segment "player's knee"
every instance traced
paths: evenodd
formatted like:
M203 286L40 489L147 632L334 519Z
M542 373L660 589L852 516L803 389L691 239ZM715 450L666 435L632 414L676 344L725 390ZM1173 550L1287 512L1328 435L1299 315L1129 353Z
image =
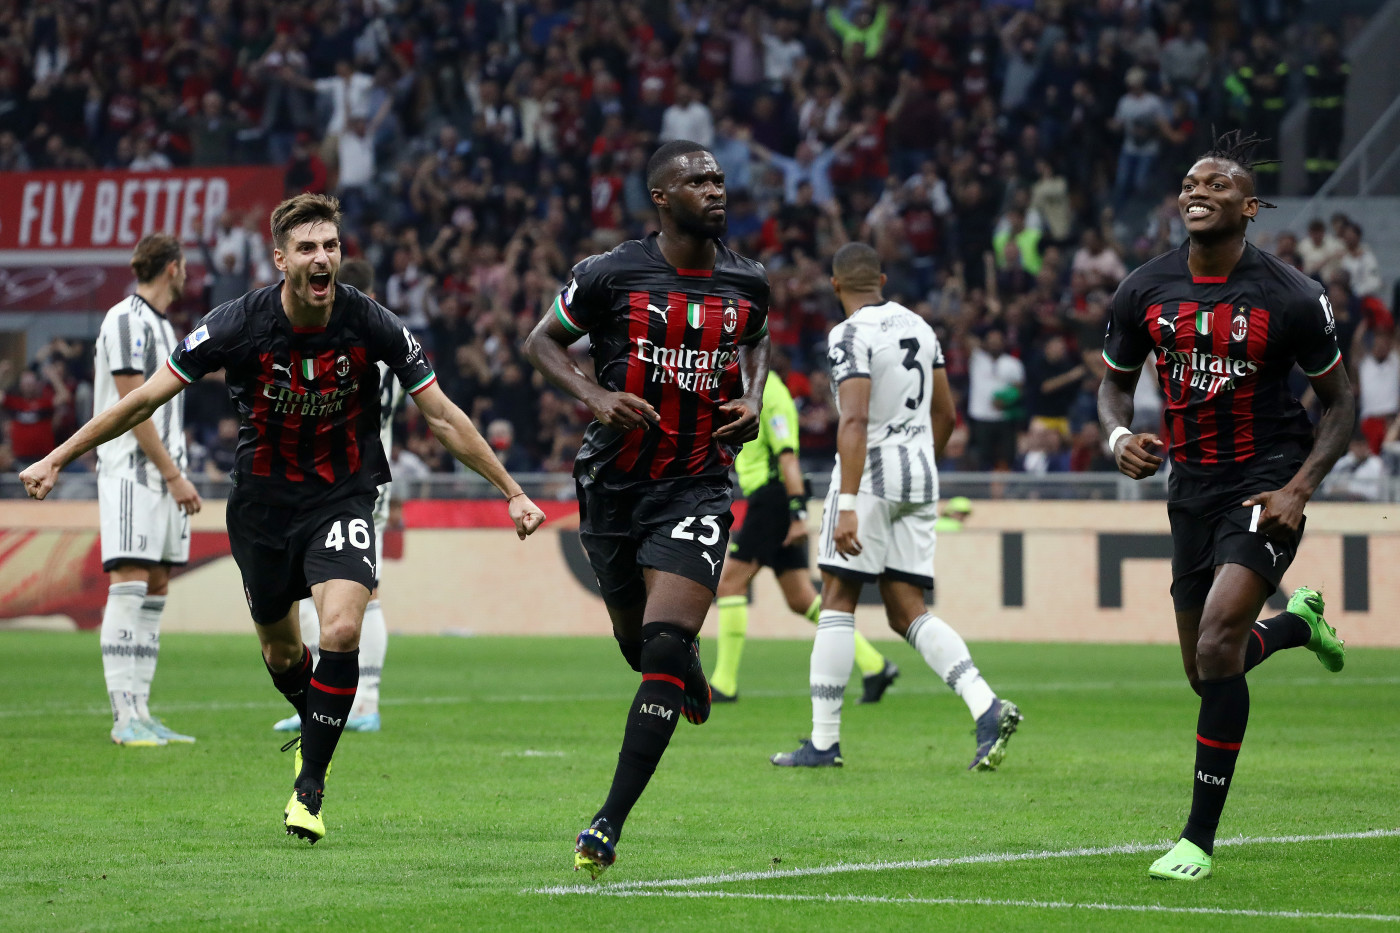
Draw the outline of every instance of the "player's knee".
M651 622L642 627L642 645L640 658L641 670L645 673L660 673L683 679L690 662L691 652L694 636L680 626L664 622Z
M1232 666L1238 667L1242 660L1240 646L1228 637L1228 633L1212 631L1202 633L1197 641L1196 652L1196 673L1199 679L1208 679L1228 675Z
M303 646L299 641L273 641L262 644L262 651L265 662L269 669L276 673L283 673L302 660Z
M358 646L358 633L359 627L355 619L348 614L338 613L328 618L322 617L320 628L320 646L333 651L350 651Z

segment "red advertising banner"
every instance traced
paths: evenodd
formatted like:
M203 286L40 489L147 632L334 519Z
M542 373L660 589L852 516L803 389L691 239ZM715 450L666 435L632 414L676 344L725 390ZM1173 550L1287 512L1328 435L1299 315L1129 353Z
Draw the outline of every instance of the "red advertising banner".
M283 169L263 166L174 170L162 172L86 171L0 173L0 311L76 310L103 311L129 291L132 281L127 265L132 248L146 233L163 231L178 235L188 248L210 240L219 217L228 209L269 211L283 196ZM200 253L191 250L187 258L197 266Z

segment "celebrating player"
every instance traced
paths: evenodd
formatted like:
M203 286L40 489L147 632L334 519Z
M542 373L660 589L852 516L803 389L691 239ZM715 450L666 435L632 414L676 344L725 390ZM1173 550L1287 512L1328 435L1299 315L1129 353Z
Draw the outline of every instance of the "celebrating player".
M152 418L98 447L98 492L103 566L111 581L100 634L104 674L113 712L112 741L125 746L162 746L169 742L194 743L194 738L169 729L149 712L149 696L158 658L160 618L165 605L171 567L188 562L190 539L189 515L201 510L201 497L186 476L183 399L174 398L156 410ZM114 305L106 314L97 339L94 384L94 409L98 414L112 407L155 375L176 345L175 333L164 312L182 295L187 269L179 240L165 233L152 233L137 243L130 264L138 282L135 293Z
M976 667L963 640L946 622L926 611L924 593L932 588L938 487L936 462L954 427L955 413L940 345L930 326L915 313L882 296L885 280L876 251L864 243L849 243L835 253L831 283L847 317L828 337L829 355L838 404L837 456L824 513L818 562L823 575L823 602L810 662L813 733L793 752L773 755L774 765L793 767L841 766L840 713L854 654L854 613L863 585L877 581L889 623L964 701L976 723L977 748L969 769L994 770L1004 758L1007 742L1023 717L1015 704L997 698Z
M354 703L344 730L355 732L378 732L381 722L378 706L383 667L387 652L387 626L379 598L379 574L382 570L383 540L389 517L392 482L380 485L373 509L375 533L375 561L376 575L369 602L365 608L359 642L359 679ZM380 441L386 454L392 447L392 418L404 402L403 388L385 362L377 362L380 384ZM343 262L336 278L340 283L358 290L371 299L376 299L373 267L364 259L350 259ZM311 653L313 666L319 662L319 620L314 599L309 597L300 600L299 613L302 636ZM299 732L302 726L300 716L295 713L273 725L276 731Z
M711 698L695 642L716 588L732 519L729 471L737 446L756 436L769 355L766 321L769 286L763 267L732 252L718 240L726 231L724 175L711 152L696 143L679 140L662 145L647 163L647 179L662 231L588 258L574 267L572 279L526 341L525 354L548 379L588 405L597 419L588 427L575 469L580 511L580 534L599 584L622 655L643 678L629 712L618 764L607 801L576 841L575 864L595 878L614 862L617 838L669 743L680 714L697 725L709 717ZM589 334L597 383L578 372L565 349L584 334Z
M1294 557L1303 531L1305 504L1347 446L1354 424L1354 403L1335 336L1335 322L1323 287L1244 239L1247 226L1264 204L1256 197L1250 157L1256 138L1227 133L1188 170L1177 201L1190 240L1180 248L1150 261L1123 280L1114 298L1103 356L1109 366L1098 397L1101 423L1120 471L1135 480L1154 475L1163 461L1159 436L1131 433L1134 389L1147 356L1155 351L1157 374L1167 400L1167 428L1173 463L1168 488L1168 511L1174 547L1171 589L1186 676L1200 698L1191 811L1178 843L1148 870L1153 878L1198 881L1211 875L1214 839L1249 718L1246 672L1277 650L1306 645L1331 672L1344 666L1344 646L1323 618L1323 600L1316 590L1297 588L1282 615L1255 621ZM1324 410L1316 432L1287 384L1295 362L1306 373Z
M20 476L32 498L43 499L56 483L60 469L84 452L139 425L196 379L222 367L242 421L227 515L230 543L272 681L297 711L305 728L296 745L294 790L283 812L287 832L316 843L326 832L322 811L325 774L357 693L359 628L376 576L372 510L377 488L390 478L379 438L380 381L374 363L384 359L418 405L435 435L459 460L491 481L507 497L509 512L523 541L545 518L504 469L469 419L444 395L418 342L394 315L358 291L335 282L340 263L339 204L334 198L304 193L279 204L270 217L275 261L285 280L220 306L204 317L153 376ZM313 667L298 626L297 602L310 592L321 619L319 662Z
M746 516L730 546L717 590L719 636L716 663L710 679L714 702L731 702L737 699L737 678L747 627L749 583L763 565L772 568L790 609L816 624L822 605L808 574L806 491L798 460L798 416L791 395L778 374L770 371L763 395L763 413L758 437L746 443L735 460L735 471L748 505ZM878 702L900 671L861 635L856 633L856 662L863 674L863 703Z

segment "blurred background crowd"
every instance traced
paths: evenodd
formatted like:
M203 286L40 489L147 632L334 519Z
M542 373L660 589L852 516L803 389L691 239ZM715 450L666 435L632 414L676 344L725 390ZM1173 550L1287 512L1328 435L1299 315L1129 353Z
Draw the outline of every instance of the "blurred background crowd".
M890 279L885 293L930 319L944 344L961 419L945 470L1109 471L1093 408L1108 300L1127 271L1185 239L1174 202L1179 177L1219 129L1244 126L1272 138L1286 105L1310 100L1308 165L1314 186L1335 166L1340 114L1325 103L1344 94L1347 72L1337 37L1291 0L1031 0L874 3L801 0L579 0L352 0L6 0L0 3L0 171L96 167L147 171L187 165L285 165L285 190L335 193L345 206L345 252L373 263L380 300L404 318L431 352L445 391L475 417L512 471L568 471L588 413L542 384L518 349L578 259L653 229L643 164L657 142L684 137L711 146L728 177L731 247L766 264L773 287L769 319L777 367L800 404L803 460L815 472L830 468L837 419L824 366L825 336L840 314L826 281L831 253L851 238L875 244ZM1367 446L1381 452L1400 406L1400 359L1390 345L1390 302L1361 228L1343 217L1263 243L1327 284L1370 425ZM57 339L29 370L0 369L9 461L40 457L91 414L91 344ZM197 256L210 270L205 289L177 307L177 330L213 306L275 279L264 216L230 211ZM226 471L237 431L223 387L210 378L188 392L191 445L200 471ZM454 467L410 406L395 426L394 473L398 480ZM1162 404L1144 378L1138 424L1155 428ZM1259 167L1260 194L1275 190L1275 166Z

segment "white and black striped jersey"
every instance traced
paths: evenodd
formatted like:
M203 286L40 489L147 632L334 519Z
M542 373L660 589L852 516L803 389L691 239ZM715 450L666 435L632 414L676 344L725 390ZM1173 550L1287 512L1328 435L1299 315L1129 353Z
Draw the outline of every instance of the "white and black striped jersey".
M132 295L115 304L105 315L97 340L94 379L94 414L114 406L120 399L114 375L135 374L149 380L177 346L174 329L164 316L138 295ZM140 448L133 433L128 432L97 447L100 473L129 480L158 492L165 492L166 486L158 471ZM184 394L178 394L154 412L150 420L175 464L183 471L188 464L183 430Z
M871 382L866 459L859 490L894 502L930 503L938 499L938 481L931 425L932 372L945 366L943 351L931 327L919 316L896 302L864 306L833 328L827 345L834 392L845 379L868 378ZM839 489L842 465L838 455L831 482Z
M392 447L392 424L394 416L402 406L407 396L399 382L387 364L381 361L377 364L380 377L380 431L381 443L386 456L390 454Z

